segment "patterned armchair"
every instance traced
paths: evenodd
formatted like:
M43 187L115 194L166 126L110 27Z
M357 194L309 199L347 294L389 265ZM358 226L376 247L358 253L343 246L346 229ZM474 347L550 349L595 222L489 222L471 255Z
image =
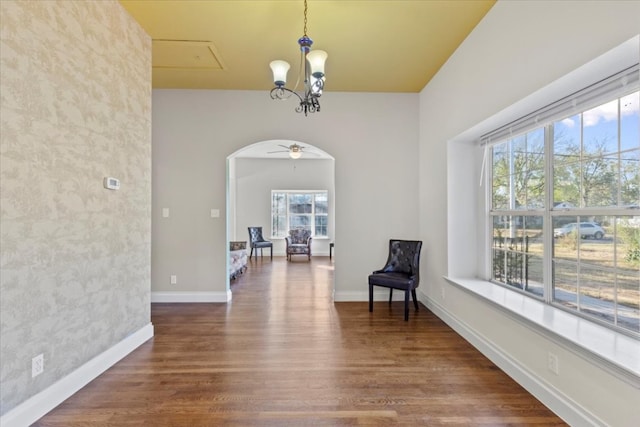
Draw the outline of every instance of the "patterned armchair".
M299 228L299 229L290 230L289 235L286 239L286 249L287 259L291 261L291 256L296 254L307 255L309 260L311 256L311 243L312 239L310 230L306 229Z

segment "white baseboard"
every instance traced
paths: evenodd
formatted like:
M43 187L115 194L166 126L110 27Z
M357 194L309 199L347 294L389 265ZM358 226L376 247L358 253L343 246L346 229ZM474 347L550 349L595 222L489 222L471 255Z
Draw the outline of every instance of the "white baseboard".
M27 400L0 417L0 426L5 427L24 427L32 424L108 369L149 339L154 336L154 326L150 323L127 337L109 349L90 360L68 375Z
M583 426L604 426L604 423L580 405L541 379L491 341L480 335L472 328L468 326L438 303L430 299L424 293L418 292L418 299L443 321L494 363L503 371L534 396L557 415L570 425Z
M180 292L176 291L172 292L168 291L155 292L151 292L151 303L219 303L225 303L231 301L232 297L232 291L228 290L225 292Z

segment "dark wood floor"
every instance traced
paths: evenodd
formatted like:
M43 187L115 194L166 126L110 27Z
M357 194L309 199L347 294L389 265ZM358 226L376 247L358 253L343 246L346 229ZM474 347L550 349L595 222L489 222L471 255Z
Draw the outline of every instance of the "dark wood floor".
M408 322L403 321L403 303L376 303L371 314L366 302L332 303L333 263L326 257L314 257L310 263L303 256L287 263L284 258L266 258L251 261L248 272L232 283L233 301L229 304L153 304L151 313L156 336L139 348L36 423L36 426L348 426L353 425L376 426L398 425L409 426L541 426L564 425L562 421L460 337L421 304L419 313L412 311ZM366 292L366 276L361 285Z

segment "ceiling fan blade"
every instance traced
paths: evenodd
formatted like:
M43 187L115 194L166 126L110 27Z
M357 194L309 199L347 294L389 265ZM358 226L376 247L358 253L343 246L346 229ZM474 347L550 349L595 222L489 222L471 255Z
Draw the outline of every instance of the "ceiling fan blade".
M281 150L277 151L267 152L267 154L280 153L286 153L290 151L288 150Z
M285 146L281 144L278 144L278 146L282 147L288 150L290 150L290 147L289 146Z

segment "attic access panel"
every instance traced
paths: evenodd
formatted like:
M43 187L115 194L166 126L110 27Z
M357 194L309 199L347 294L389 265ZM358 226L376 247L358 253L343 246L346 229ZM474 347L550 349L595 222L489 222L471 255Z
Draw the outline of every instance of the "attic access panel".
M152 67L157 68L200 69L219 70L223 70L224 66L215 46L211 41L173 40L168 40L160 39L152 41Z

